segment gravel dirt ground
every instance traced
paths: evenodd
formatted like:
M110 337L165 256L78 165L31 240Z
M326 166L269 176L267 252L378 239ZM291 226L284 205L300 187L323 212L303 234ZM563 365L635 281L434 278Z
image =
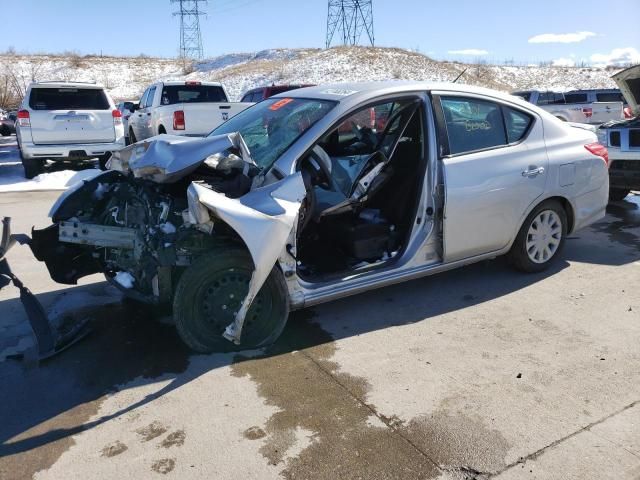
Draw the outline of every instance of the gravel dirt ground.
M96 275L71 288L55 284L26 247L17 246L8 254L14 271L51 312L76 304L76 314L92 320L93 333L64 353L38 366L28 360L32 337L14 287L0 291L0 477L4 479L166 478L197 479L530 479L640 479L640 195L610 206L607 218L569 238L561 259L547 272L534 275L516 274L501 258L293 313L281 341L267 350L225 355L193 355L183 347L171 325L153 320L151 312L123 301ZM0 215L12 216L16 233L47 224L46 214L58 192L0 193ZM27 360L12 359L16 353L27 353Z

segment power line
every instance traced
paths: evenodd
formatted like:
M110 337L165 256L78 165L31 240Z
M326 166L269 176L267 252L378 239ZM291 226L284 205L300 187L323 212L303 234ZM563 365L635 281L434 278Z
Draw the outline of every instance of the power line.
M374 46L375 42L373 26L373 11L372 0L329 0L328 4L326 48L329 48L336 33L341 34L341 41L342 45L357 45L363 32L366 32L370 45Z
M200 4L206 4L208 0L170 0L172 4L175 3L179 4L179 11L173 13L174 16L180 16L180 48L179 46L180 57L185 61L188 59L203 59L203 49L202 38L200 28L200 16L205 15L204 11L200 9Z

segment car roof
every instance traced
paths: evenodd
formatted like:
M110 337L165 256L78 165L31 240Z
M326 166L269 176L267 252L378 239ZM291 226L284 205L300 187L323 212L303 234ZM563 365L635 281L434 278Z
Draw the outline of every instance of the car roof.
M85 82L75 82L53 81L39 81L31 83L30 87L47 88L74 88L97 89L104 89L103 86L95 83Z
M359 102L363 102L380 96L397 93L402 93L436 91L477 94L520 104L527 107L531 106L525 101L512 95L481 87L477 87L463 84L452 83L408 81L378 81L372 82L338 83L321 85L293 90L276 95L272 98L284 97L299 98L310 98L337 101L341 102L347 99Z

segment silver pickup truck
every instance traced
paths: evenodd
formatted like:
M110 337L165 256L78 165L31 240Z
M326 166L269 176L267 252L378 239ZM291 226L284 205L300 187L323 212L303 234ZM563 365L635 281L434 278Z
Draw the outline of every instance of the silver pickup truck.
M531 103L547 111L561 120L570 122L594 124L598 125L611 120L620 120L625 118L624 97L618 89L593 89L591 90L577 90L566 92L543 91L533 90L512 92L513 95L518 96Z
M610 177L610 200L616 201L624 199L632 190L640 190L640 64L620 72L612 77L622 92L628 104L632 118L623 120L611 121L600 126L597 132L600 142L608 148L610 163L609 173Z

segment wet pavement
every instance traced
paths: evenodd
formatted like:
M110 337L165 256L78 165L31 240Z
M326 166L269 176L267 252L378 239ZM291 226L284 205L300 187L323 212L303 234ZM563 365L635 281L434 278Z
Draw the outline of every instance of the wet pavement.
M9 254L15 271L51 311L74 302L60 299L85 298L73 315L91 318L93 333L64 353L42 364L3 357L28 352L33 342L14 289L0 291L0 393L0 479L117 478L176 478L403 479L640 478L640 226L640 195L609 207L607 218L569 238L561 261L544 274L519 275L498 259L293 313L281 339L267 350L220 355L193 355L181 344L171 323L157 321L156 312L119 299L97 275L86 279L79 287L65 288L48 280L45 268L30 257L29 250L19 246ZM31 225L46 225L45 211L58 194L48 193L0 194L0 215L14 215L16 231L28 232Z

